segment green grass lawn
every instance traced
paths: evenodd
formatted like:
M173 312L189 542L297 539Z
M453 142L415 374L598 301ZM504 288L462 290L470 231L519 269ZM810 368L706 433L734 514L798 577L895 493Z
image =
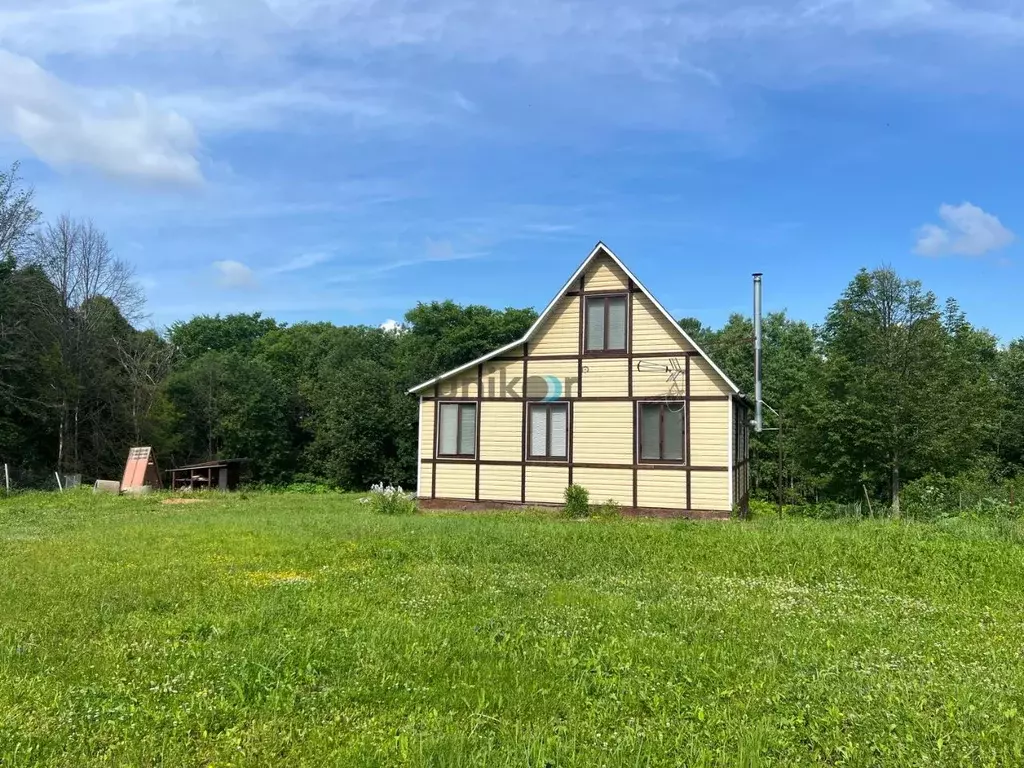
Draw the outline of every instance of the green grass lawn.
M339 765L533 766L732 765L1012 765L1024 763L1024 550L1019 529L955 521L942 525L792 521L697 523L656 521L580 522L526 515L380 517L368 513L352 496L238 495L191 505L162 505L159 499L95 498L87 494L22 496L0 502L0 765Z

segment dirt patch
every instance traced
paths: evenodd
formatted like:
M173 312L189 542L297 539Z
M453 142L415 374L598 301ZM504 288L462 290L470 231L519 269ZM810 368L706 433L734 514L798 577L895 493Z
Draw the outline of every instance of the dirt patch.
M191 498L168 498L161 501L161 504L183 504L202 503L207 501L203 499Z

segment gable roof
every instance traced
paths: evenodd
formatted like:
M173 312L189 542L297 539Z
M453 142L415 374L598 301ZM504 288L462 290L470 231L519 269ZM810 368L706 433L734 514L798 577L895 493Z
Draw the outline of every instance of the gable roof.
M637 279L620 259L603 242L599 242L541 313L535 322L526 332L522 338L420 384L408 390L410 394L417 393L443 380L468 370L527 342L542 325L554 309L559 301L578 279L580 275L593 260L603 254L608 256L654 305L671 325L683 338L711 367L731 389L734 394L739 394L740 390L694 341L642 283Z

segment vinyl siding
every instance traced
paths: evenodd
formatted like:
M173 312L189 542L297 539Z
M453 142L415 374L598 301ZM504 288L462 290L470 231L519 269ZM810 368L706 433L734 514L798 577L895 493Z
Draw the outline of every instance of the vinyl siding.
M557 399L578 396L578 382L579 368L577 360L536 360L530 359L527 369L529 374L530 387L526 394L531 397L543 397L550 394L549 388L538 380L546 376L553 376L560 382L562 390Z
M493 398L521 397L523 393L523 374L524 366L522 361L500 361L484 363L484 397Z
M633 465L633 404L629 402L605 402L595 403L582 400L574 403L573 424L573 463L619 463Z
M476 365L473 368L457 376L448 378L438 383L438 392L441 397L477 397L477 385L478 371Z
M437 485L436 494L437 498L473 500L475 496L475 463L470 461L466 463L439 464L436 469Z
M610 499L624 506L632 506L632 469L619 470L574 468L574 484L579 484L588 490L591 503L599 504ZM684 491L683 502L680 506L685 506L685 493Z
M691 388L691 394L695 396L720 395L727 395L732 392L726 384L705 359L696 356L691 358L691 372L690 376Z
M522 404L517 402L484 401L481 405L480 430L480 459L486 461L520 461L522 457Z
M635 360L633 374L633 395L638 396L657 398L659 396L683 396L685 392L685 374L679 374L674 380L670 380L668 372L663 369L659 371L642 369L638 371L635 364L640 360ZM685 371L685 357L678 358L651 358L648 362L659 366L670 367L674 359Z
M690 464L694 466L717 466L726 467L729 463L730 434L729 427L730 401L698 402L690 403L691 453Z
M729 502L729 484L730 480L728 472L702 472L696 471L691 473L691 496L692 508L696 510L730 511Z
M583 386L582 391L584 397L612 396L624 396L628 394L628 360L624 358L616 359L588 359L584 361Z
M521 501L521 468L517 466L491 466L483 465L480 471L480 491L481 499L496 501L517 502Z
M640 469L637 475L637 505L641 507L677 509L686 507L686 473L681 471L663 470L646 470Z
M607 291L626 290L628 286L628 279L625 275L610 258L603 256L595 259L588 267L586 271L584 286L586 291Z
M644 293L635 293L633 299L633 354L641 354L647 352L692 351L692 348Z
M420 430L421 440L419 448L419 452L420 458L432 459L433 455L435 409L437 405L435 401L426 401L421 403L420 418L422 426ZM424 467L424 475L428 470Z
M417 493L420 498L430 498L432 486L432 464L422 464L423 459L431 459L433 454L435 402L421 400L420 405L419 453L418 460L420 464L418 471L419 481Z
M564 297L559 300L551 314L528 343L530 356L553 354L577 354L579 346L579 297Z
M526 484L526 503L562 503L564 499L564 492L568 484L568 470L567 466L539 467L527 467Z

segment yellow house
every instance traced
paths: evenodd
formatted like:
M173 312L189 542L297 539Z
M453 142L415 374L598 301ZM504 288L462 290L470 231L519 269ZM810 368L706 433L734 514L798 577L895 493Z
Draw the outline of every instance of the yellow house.
M566 486L578 484L588 489L592 504L614 499L627 512L721 518L747 506L749 482L749 402L610 249L599 243L548 305L522 339L410 389L420 397L417 494L422 506L437 508L491 508L508 506L561 504Z

